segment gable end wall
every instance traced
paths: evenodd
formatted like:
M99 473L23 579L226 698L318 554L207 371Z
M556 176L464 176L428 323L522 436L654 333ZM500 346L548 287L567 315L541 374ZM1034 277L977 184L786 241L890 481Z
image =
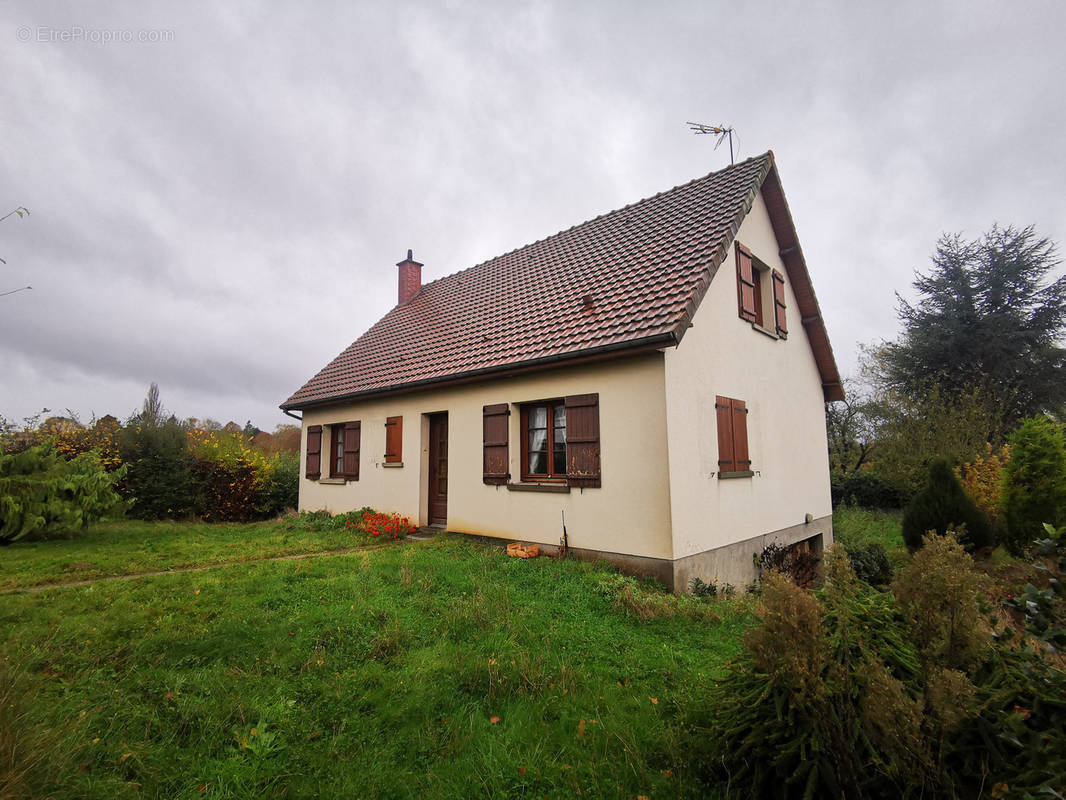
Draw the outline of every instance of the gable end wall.
M739 544L776 532L791 542L821 532L825 546L831 542L830 486L821 380L792 290L786 279L788 339L779 340L759 332L738 316L734 243L717 273L680 346L667 352L665 361L673 550L677 560L733 545L733 567L751 569L751 554ZM718 438L715 405L716 394L745 401L749 410L747 426L753 477L718 479ZM769 267L786 273L761 192L735 237ZM720 575L703 574L699 577L737 583L744 580L725 567ZM706 570L717 570L722 559L705 560ZM766 543L752 542L749 548L761 549ZM772 306L767 309L767 319L772 321ZM805 523L808 513L816 524Z

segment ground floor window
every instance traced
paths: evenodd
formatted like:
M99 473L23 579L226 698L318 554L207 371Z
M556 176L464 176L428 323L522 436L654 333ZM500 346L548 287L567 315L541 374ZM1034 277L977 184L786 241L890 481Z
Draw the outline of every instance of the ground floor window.
M564 400L560 399L522 406L523 454L523 480L562 480L566 478L567 467L566 450L566 410Z

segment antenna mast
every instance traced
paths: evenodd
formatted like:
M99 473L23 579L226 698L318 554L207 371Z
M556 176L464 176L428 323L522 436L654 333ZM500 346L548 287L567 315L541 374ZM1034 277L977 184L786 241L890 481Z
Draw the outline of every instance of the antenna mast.
M730 151L730 164L734 165L733 135L734 131L733 127L726 127L722 125L714 126L692 122L686 123L695 134L708 134L716 136L715 151L721 145L722 141L728 138Z

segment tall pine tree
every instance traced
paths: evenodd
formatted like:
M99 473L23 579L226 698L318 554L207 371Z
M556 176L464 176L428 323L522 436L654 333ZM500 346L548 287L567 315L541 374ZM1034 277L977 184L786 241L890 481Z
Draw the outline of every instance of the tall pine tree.
M1038 238L1032 226L1022 229L994 227L976 241L966 242L958 235L940 237L929 274L918 273L914 286L921 298L913 305L898 295L898 314L904 328L902 336L875 351L872 367L883 386L915 398L923 395L936 385L947 397L979 392L998 408L1008 424L1032 415L1061 408L1066 401L1066 352L1060 344L1066 331L1066 275L1053 280L1058 261L1055 244L1046 238Z

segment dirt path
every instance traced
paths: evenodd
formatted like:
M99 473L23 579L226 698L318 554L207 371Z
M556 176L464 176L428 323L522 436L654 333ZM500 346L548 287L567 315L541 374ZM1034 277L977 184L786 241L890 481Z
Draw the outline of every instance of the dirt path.
M282 561L293 561L319 557L337 556L375 549L380 549L381 545L364 545L343 549L285 555L251 559L229 561L206 565L179 567L163 570L104 576L61 583L38 584L32 586L7 588L0 590L0 595L23 593L31 594L58 588L68 588L86 586L105 581L127 580L206 571L214 569L253 564Z

